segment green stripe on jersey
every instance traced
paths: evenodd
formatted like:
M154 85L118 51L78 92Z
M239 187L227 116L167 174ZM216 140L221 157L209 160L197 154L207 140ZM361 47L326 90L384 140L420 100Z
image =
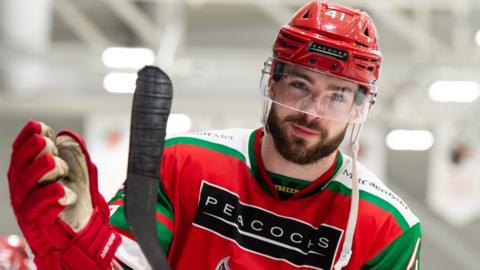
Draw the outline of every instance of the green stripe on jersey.
M300 197L305 198L314 194L321 192L328 183L331 182L330 180L336 175L343 164L343 156L339 151L338 154L336 158L336 162L334 170L332 173L332 174L329 179L327 179L325 183L321 185L307 193Z
M234 149L221 144L211 142L201 139L197 138L185 137L175 137L165 141L164 147L167 148L167 147L179 144L185 144L194 145L210 149L233 157L245 162L245 156L240 152Z
M169 200L166 195L166 192L162 184L159 183L159 185L157 185L157 212L159 212L169 219L173 221L174 219L173 213L174 211Z
M272 177L278 180L283 184L291 182L298 183L302 188L307 186L307 185L311 184L311 181L295 178L283 175L278 174L273 172L267 171L268 175L272 178Z
M362 190L360 190L360 198L373 204L392 214L402 230L404 232L410 228L409 224L403 216L398 209L388 202L372 194ZM351 196L351 189L339 182L335 181L330 181L325 188L333 192L340 193L346 195Z
M165 194L160 187L157 190L157 197L156 212L161 214L169 219L173 221L173 209ZM156 225L157 232L161 246L167 254L173 237L173 232L166 226L157 220ZM131 233L131 230L127 222L125 212L125 207L121 204L118 209L112 214L110 218L110 222L113 226L129 232ZM120 201L124 202L124 196L125 192L124 189L120 189L110 202Z
M255 137L257 133L262 131L255 130L250 134L249 141L249 145L248 147L251 170L251 173L265 192L271 196L273 197L274 195L270 189L265 179L263 179L256 157L255 146Z
M361 270L373 270L388 269L395 270L406 269L413 256L413 263L420 258L421 243L420 239L422 235L420 225L419 223L418 223L404 233L391 243L377 255L363 266Z

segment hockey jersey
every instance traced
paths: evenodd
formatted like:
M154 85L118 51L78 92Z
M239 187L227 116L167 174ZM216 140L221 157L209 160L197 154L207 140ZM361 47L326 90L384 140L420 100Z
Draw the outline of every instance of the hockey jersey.
M331 269L340 256L349 214L352 182L351 160L347 155L338 154L336 162L324 175L288 198L279 198L278 192L263 164L260 153L262 130L232 129L217 131L192 133L171 137L166 140L161 168L161 179L159 183L156 216L159 239L174 270L216 270L227 269L236 270L269 269ZM360 164L357 164L360 197L357 224L354 236L350 263L343 269L418 269L421 243L421 231L418 218L413 214L404 201L391 191L372 173ZM121 233L124 240L116 255L117 259L125 268L138 269L148 269L148 265L126 224L123 205L124 191L120 190L110 203L111 213L111 224Z

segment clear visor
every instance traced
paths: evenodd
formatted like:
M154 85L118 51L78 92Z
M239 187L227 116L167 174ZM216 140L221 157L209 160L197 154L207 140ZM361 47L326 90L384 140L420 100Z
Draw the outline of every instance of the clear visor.
M362 86L357 83L308 69L291 63L269 58L266 63L262 75L260 86L260 91L264 98L278 105L319 118L337 121L345 123L362 123L364 122L373 103L374 97L371 93L375 91L368 91L367 87Z

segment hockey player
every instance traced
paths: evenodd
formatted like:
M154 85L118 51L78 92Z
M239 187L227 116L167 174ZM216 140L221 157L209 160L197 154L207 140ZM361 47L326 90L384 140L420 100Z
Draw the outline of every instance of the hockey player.
M264 100L263 127L256 130L236 129L185 134L169 138L165 143L157 201L157 227L159 239L174 270L314 269L418 269L421 238L419 221L401 199L391 191L372 173L356 161L360 129L375 99L375 82L378 78L382 58L378 46L377 32L370 17L364 12L341 5L314 0L300 9L288 24L281 28L274 43L272 57L267 60L262 75L260 90ZM106 269L112 267L131 269L149 269L148 264L129 230L124 213L124 191L120 190L110 203L110 212L98 191L96 170L80 136L70 131L64 131L55 136L50 128L36 121L30 121L15 139L8 177L12 203L19 225L33 252L39 269ZM339 152L338 147L350 125L352 131L349 137L353 158Z

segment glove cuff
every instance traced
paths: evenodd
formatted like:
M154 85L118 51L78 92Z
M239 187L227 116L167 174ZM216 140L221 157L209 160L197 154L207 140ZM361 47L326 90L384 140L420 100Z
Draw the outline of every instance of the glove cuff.
M90 269L106 269L110 268L111 263L117 250L121 243L121 237L113 228L105 217L100 212L96 207L88 224L83 230L78 233L66 249L63 250L61 256L61 264L67 269L73 270Z

